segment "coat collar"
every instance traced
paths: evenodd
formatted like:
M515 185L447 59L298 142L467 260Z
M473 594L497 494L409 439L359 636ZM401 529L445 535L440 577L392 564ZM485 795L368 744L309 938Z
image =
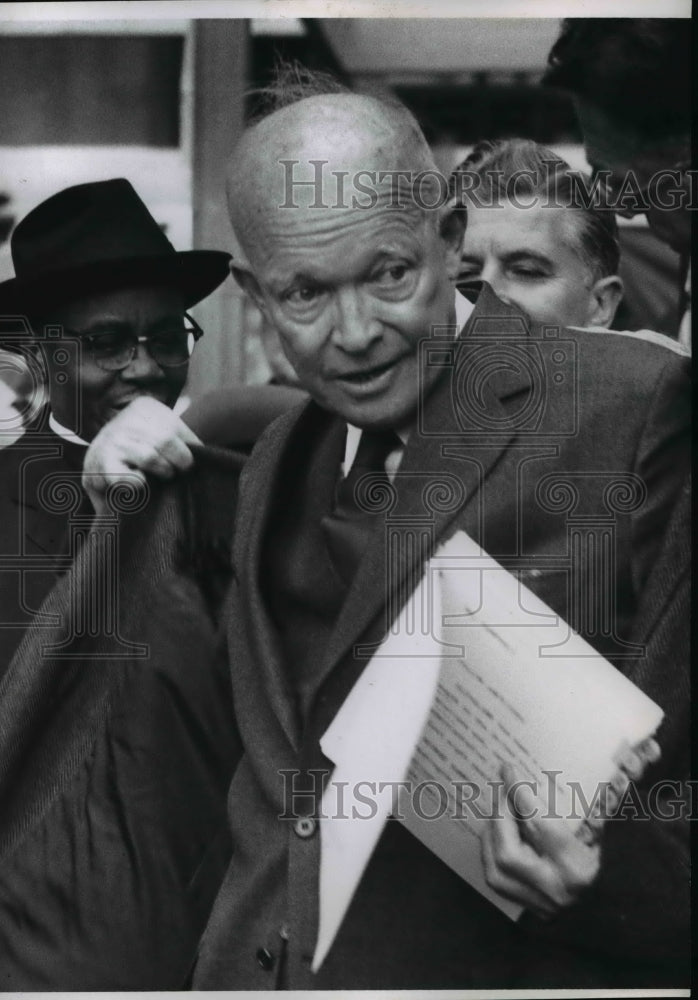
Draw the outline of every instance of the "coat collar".
M239 584L240 601L245 621L245 629L251 649L254 670L260 675L272 709L294 749L299 749L300 728L295 695L285 665L281 643L264 598L260 584L260 573L266 536L273 507L288 488L286 467L289 454L297 448L313 451L313 463L319 475L336 475L346 432L346 424L310 401L304 405L299 414L298 408L279 418L253 453L245 471L245 478L255 476L255 489L247 494L243 490L242 501L237 513L234 546L234 565ZM330 454L336 459L335 468L328 466Z

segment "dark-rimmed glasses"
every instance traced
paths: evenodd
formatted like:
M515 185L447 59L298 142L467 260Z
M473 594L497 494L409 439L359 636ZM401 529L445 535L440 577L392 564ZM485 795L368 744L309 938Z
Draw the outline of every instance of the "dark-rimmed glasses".
M184 313L185 322L181 327L160 330L152 335L138 337L124 330L107 330L85 335L75 334L86 348L90 357L104 371L119 371L128 367L135 357L139 344L143 343L150 357L162 368L179 367L189 362L195 343L203 336L204 331L189 314ZM73 332L65 330L69 335Z

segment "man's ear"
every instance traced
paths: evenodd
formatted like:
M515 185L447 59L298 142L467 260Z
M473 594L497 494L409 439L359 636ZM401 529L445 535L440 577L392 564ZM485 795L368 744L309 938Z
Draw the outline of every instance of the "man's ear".
M250 296L262 313L266 316L268 315L263 295L260 287L256 279L248 267L239 263L231 262L230 269L232 275L240 288Z
M596 281L590 292L590 302L586 325L606 328L610 327L623 295L624 289L621 278L615 274Z
M461 251L467 220L467 214L464 206L457 206L454 201L450 201L441 208L441 215L439 221L439 234L445 245L446 259L446 267L449 278L455 282L460 269Z

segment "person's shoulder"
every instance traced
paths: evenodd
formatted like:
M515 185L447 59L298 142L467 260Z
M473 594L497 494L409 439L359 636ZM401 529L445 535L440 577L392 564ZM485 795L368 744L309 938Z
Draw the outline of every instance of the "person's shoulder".
M257 386L238 386L223 390L216 390L194 400L184 412L182 418L204 443L250 451L269 425L282 415L293 410L308 399L304 392L293 388L261 385Z
M286 409L267 424L259 436L246 462L242 478L246 482L266 477L268 468L275 466L285 453L287 444L296 436L296 431L307 422L309 410L313 414L316 408L305 394L294 405Z
M690 362L691 352L686 347L670 337L657 331L649 330L630 331L591 327L570 327L567 332L588 348L623 355L642 361L646 360L650 363L672 363L685 364Z
M303 448L310 443L318 429L322 427L328 419L335 419L320 407L309 396L305 396L270 423L260 437L252 452L249 464L254 460L259 461L274 460L286 452L287 447L299 445Z
M618 390L625 385L629 391L652 391L652 387L662 383L673 385L679 390L689 388L691 372L691 352L673 339L655 331L621 331L592 327L567 329L564 334L573 338L578 346L581 370L588 370L601 386L610 378Z

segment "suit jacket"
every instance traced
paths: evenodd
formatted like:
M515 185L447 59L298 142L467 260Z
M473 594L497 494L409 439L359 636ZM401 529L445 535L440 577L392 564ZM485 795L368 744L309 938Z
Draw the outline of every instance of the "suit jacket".
M219 634L220 610L230 575L229 544L241 457L199 448L193 473L165 488L153 487L145 503L123 491L115 497L116 516L93 523L78 512L69 525L71 537L81 536L68 566L62 566L33 623L25 630L0 684L0 990L176 989L184 987L200 935L229 859L230 843L225 814L225 794L240 751L233 725L229 673ZM39 509L24 505L29 514L19 538L33 540L45 560L50 533ZM64 495L73 503L69 480ZM64 493L56 485L54 502Z
M687 661L664 656L676 605L670 602L642 652L646 593L668 593L656 580L672 571L662 556L667 520L681 496L687 469L687 361L662 338L645 340L608 332L528 330L522 317L485 288L458 342L432 337L423 344L422 363L444 368L437 385L423 401L396 478L393 507L376 521L361 564L318 664L310 710L302 717L264 590L274 583L261 578L266 542L293 495L293 469L323 495L339 475L341 422L313 404L277 420L258 444L243 477L237 517L229 642L236 716L245 753L232 782L229 803L234 855L201 944L193 985L203 989L292 988L516 988L670 985L686 980L686 823L617 823L606 839L601 876L581 901L547 925L527 916L513 924L393 821L388 822L324 964L316 976L309 971L317 933L319 838L313 825L286 820L288 782L331 767L318 743L414 583L434 546L462 528L628 674L652 692L667 712L660 773L682 778ZM685 529L685 515L678 513L676 538Z

